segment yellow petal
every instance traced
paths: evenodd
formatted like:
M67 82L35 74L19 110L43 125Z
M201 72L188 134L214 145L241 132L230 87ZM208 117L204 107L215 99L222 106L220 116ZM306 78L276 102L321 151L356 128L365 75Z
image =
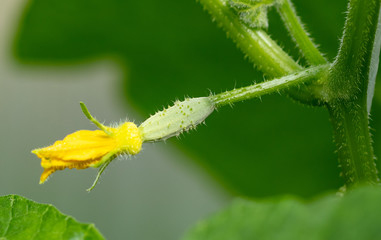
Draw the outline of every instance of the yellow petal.
M48 169L44 169L43 173L41 174L40 181L39 183L41 184L45 182L51 174L55 172L57 170L62 170L58 168L46 168Z
M127 122L116 128L111 128L107 127L108 134L100 130L91 131L87 130L81 130L73 133L67 136L62 140L57 141L51 146L31 151L41 159L41 165L44 169L40 179L40 183L43 183L53 172L67 168L83 169L92 166L97 167L105 163L101 161L107 161L108 155L116 155L124 153L133 155L139 153L141 149L142 141L139 130L135 124L130 122Z
M117 143L114 138L109 136L100 130L91 131L87 130L81 130L67 136L63 140L57 141L51 146L39 149L33 151L36 155L42 159L50 160L71 161L84 161L96 159L100 158L116 147Z

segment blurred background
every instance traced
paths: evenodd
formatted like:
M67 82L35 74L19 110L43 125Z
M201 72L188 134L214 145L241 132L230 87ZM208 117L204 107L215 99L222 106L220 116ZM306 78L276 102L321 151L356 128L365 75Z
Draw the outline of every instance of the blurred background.
M285 94L269 96L223 108L209 117L205 126L201 126L195 131L167 141L153 144L144 144L142 153L127 160L123 158L115 160L107 169L96 188L90 194L84 190L90 186L96 175L96 169L57 171L46 184L38 185L41 172L40 161L29 152L33 149L49 145L78 129L95 129L81 113L78 101L84 101L92 114L105 123L116 123L127 118L138 124L150 115L178 99L203 96L262 81L263 77L215 24L199 3L193 0L136 1L126 0L0 0L0 153L0 194L19 194L39 202L53 204L65 214L70 214L80 221L93 222L107 239L178 239L191 225L228 204L233 197L263 198L291 194L308 200L324 192L337 190L341 185L328 114L325 109L306 107L289 99ZM346 0L294 1L296 8L312 36L330 61L336 54L346 9ZM271 10L269 32L300 64L304 64L283 26L276 12ZM372 111L372 128L380 129L380 91L376 90ZM379 134L373 130L376 154L380 153Z

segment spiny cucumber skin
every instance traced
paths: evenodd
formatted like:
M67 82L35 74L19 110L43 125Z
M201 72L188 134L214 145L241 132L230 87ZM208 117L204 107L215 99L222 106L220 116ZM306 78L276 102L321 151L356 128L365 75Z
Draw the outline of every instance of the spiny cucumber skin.
M139 126L140 133L142 137L143 141L155 141L164 140L173 136L177 136L183 132L194 128L201 123L213 112L215 108L214 104L209 97L202 97L198 98L189 98L182 101L176 101L173 106L158 112L149 118Z

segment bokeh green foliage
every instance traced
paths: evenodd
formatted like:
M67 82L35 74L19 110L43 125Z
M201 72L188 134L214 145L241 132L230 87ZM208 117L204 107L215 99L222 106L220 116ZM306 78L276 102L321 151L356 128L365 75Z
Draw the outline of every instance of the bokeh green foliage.
M93 224L80 223L71 217L63 214L51 205L37 203L17 195L8 195L0 197L0 239L24 240L29 239L42 240L47 239L62 240L66 239L97 240L104 240L103 236L98 231Z
M361 239L366 240L380 239L381 235L381 212L374 209L379 209L379 203L381 199L381 192L379 188L373 188L368 187L361 188L349 193L343 198L331 194L312 202L307 203L289 196L271 200L254 202L241 199L236 200L232 205L209 219L200 222L183 238L187 240L204 239L212 240L251 239L273 240L276 239L288 240L301 239L317 239L334 240L338 239L353 240ZM361 201L363 207L358 207Z
M125 72L123 91L126 95L126 100L146 117L177 99L182 99L186 96L197 97L251 84L263 80L262 74L254 69L252 63L248 62L234 44L195 0L134 1L128 0L81 0L32 0L25 10L14 46L15 54L21 62L32 64L64 64L111 56L123 65ZM207 127L201 126L190 134L185 134L179 139L169 140L177 144L228 189L235 193L252 197L258 197L288 193L308 197L323 191L335 189L342 186L327 110L320 108L310 108L294 102L284 94L264 97L261 101L255 100L237 104L232 108L226 107L221 109L206 120ZM321 49L331 61L337 52L345 15L346 1L313 1L293 0L295 7ZM305 64L287 33L274 8L269 13L269 32L299 63ZM373 107L375 119L379 116L379 101Z

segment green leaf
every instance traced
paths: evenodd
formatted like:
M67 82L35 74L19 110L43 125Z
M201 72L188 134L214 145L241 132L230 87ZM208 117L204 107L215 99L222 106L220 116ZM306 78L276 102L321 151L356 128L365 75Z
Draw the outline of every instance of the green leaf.
M77 239L75 240L86 239L90 240L104 239L97 229L91 224L80 223L71 217L63 214L57 210L54 206L46 204L40 204L17 195L9 195L0 197L0 240L21 240L30 239L37 240L39 239L44 240L48 239L55 240Z
M251 239L272 240L316 239L335 240L339 239L352 240L362 239L365 240L381 239L381 188L368 188L357 189L343 197L331 194L309 203L291 197L287 197L265 201L253 201L240 199L235 201L231 206L208 219L200 222L184 237L184 240L200 240L204 239L213 240L228 240L232 239L241 240Z
M275 4L277 2L274 0L229 0L228 2L231 7L236 11L242 21L250 27L254 29L259 28L268 28L268 24L267 9Z

